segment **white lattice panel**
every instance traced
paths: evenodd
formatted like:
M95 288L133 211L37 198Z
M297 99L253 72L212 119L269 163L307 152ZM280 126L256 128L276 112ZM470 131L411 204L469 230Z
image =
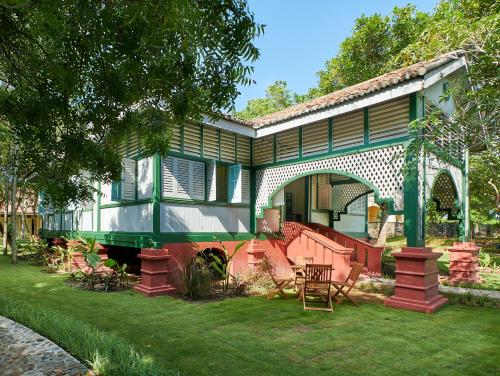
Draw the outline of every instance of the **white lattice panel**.
M446 170L450 173L453 178L453 181L457 190L458 198L461 205L462 203L463 184L462 177L462 173L461 169L455 166L441 160L435 155L431 153L426 153L426 160L425 177L426 175L425 194L428 200L431 196L431 191L433 187L435 179L440 170Z
M314 161L267 168L256 171L256 183L257 189L256 212L258 216L262 216L262 208L268 205L268 201L272 194L283 184L302 174L332 171L343 171L365 179L379 190L380 198L393 198L396 210L403 210L403 176L401 172L403 161L400 156L403 150L403 145L397 145L389 147L377 149L364 152Z

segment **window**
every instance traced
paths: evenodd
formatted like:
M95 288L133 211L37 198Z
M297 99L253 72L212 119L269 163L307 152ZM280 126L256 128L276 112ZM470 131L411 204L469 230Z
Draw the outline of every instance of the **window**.
M250 170L243 170L241 164L228 165L218 165L216 161L212 161L207 165L208 181L208 201L212 201L232 203L250 203Z
M221 202L228 202L228 166L217 165L216 172L216 201Z
M350 204L347 207L347 213L350 214L361 215L365 215L366 211L366 196L362 196L355 200Z
M123 158L123 165L121 177L121 180L112 182L111 191L111 200L116 201L135 200L135 179L136 161L128 158Z
M162 160L162 193L164 197L168 197L205 200L205 163L201 162L173 157L167 157Z

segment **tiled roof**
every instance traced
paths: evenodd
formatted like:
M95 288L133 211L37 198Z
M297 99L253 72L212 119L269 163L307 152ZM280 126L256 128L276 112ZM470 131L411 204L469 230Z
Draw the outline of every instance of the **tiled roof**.
M256 129L283 121L325 108L355 99L376 91L424 76L427 73L448 63L461 58L466 52L459 50L444 54L439 56L431 60L417 63L407 67L396 70L352 86L337 91L281 110L252 120L244 121L231 116L226 119L245 125L250 126Z

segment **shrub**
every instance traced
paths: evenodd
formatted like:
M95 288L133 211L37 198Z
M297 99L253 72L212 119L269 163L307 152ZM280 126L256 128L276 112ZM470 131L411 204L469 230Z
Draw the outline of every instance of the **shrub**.
M201 256L196 256L188 262L183 271L183 279L184 294L187 298L192 300L208 298L214 294L214 276L212 271L205 258Z
M81 360L87 367L92 368L96 375L106 376L111 375L177 375L177 372L168 371L157 365L153 359L137 350L125 340L110 333L104 332L86 323L67 316L57 311L49 310L39 306L32 305L24 301L8 299L0 297L0 314L7 317L28 327L53 341Z

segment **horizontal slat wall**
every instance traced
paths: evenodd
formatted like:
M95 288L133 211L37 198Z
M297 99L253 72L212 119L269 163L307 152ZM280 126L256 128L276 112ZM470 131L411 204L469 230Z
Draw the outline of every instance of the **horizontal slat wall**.
M184 146L184 153L187 154L199 156L201 155L201 126L196 124L185 124L183 132Z
M333 149L335 150L362 145L364 142L364 115L362 109L361 111L357 111L344 115L333 118Z
M220 156L221 161L229 162L234 163L236 162L235 149L235 140L234 133L228 131L220 130Z
M276 159L279 161L291 159L298 158L299 154L299 129L297 128L284 132L280 133L276 135Z
M369 130L370 142L374 142L386 140L392 138L405 136L408 134L409 114L409 98L407 95L406 97L396 100L383 103L369 108Z
M250 152L250 138L245 136L240 135L236 135L237 143L237 162L244 165L250 165L251 161Z
M254 144L254 164L259 165L259 164L272 163L274 160L274 148L273 143L274 136L270 135L262 138L255 139Z
M205 126L203 132L203 157L211 159L219 160L219 149L218 132L216 128L210 127Z
M305 126L303 127L302 146L302 154L304 157L307 156L324 153L328 152L328 121L322 122Z
M170 151L176 152L180 152L181 150L181 126L179 125L174 125L172 128L172 132L170 142Z
M137 135L133 134L135 135L130 136L128 142L128 144L127 157L135 159L135 158L139 157L140 153L140 146L139 141Z

